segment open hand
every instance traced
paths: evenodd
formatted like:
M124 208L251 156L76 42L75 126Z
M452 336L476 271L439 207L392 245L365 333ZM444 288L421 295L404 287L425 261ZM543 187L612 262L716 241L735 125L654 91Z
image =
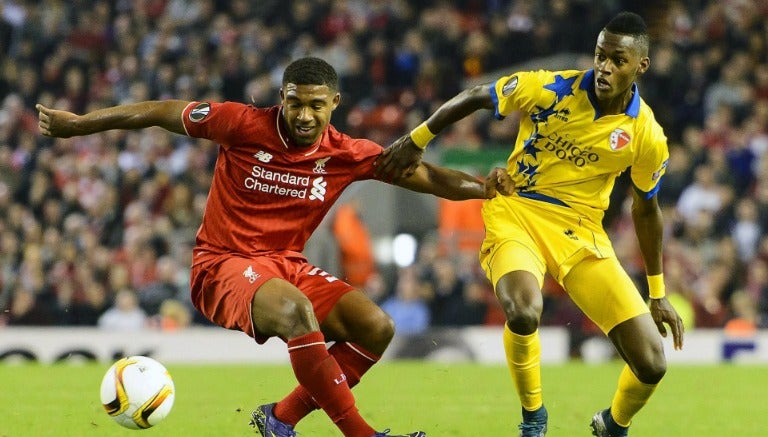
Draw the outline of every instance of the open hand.
M683 348L683 342L684 326L681 318L666 297L659 299L650 299L650 309L652 317L660 333L663 337L667 337L667 331L664 325L666 323L672 332L674 346L675 350Z
M396 180L402 177L408 177L413 174L421 161L424 150L415 145L411 139L410 134L406 134L395 141L387 148L383 152L376 161L375 175L385 180Z

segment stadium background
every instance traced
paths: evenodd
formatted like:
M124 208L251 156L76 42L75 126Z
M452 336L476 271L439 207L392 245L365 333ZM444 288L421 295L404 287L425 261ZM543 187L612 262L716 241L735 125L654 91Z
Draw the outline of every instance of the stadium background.
M178 332L207 325L188 305L189 252L200 221L217 145L152 129L52 140L38 135L35 102L80 113L101 107L150 99L229 100L275 105L283 67L297 56L314 55L327 59L341 74L342 104L332 118L338 129L388 145L460 89L522 68L589 68L595 39L602 25L619 10L629 9L645 15L652 33L651 71L640 79L640 91L669 136L671 159L659 196L665 219L665 269L669 296L686 320L687 330L752 337L768 325L768 121L768 2L759 0L644 2L609 0L330 1L160 0L126 1L2 1L0 35L0 336L7 339L17 326L92 327L108 334L139 330ZM400 335L418 335L444 328L497 327L504 322L475 258L482 232L477 202L451 203L372 182L354 185L308 245L307 256L328 271L362 286L396 318ZM425 159L483 175L493 165L502 165L515 134L513 118L494 123L487 114L475 114L437 137ZM597 332L553 283L547 282L543 325L567 332L567 356L581 357ZM621 260L645 293L644 275L628 211L628 180L620 177L606 221ZM760 339L749 347L765 350Z

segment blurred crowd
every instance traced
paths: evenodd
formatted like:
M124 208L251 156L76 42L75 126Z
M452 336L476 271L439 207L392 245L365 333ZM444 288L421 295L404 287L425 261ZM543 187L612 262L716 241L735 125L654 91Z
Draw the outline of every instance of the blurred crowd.
M52 140L38 134L36 103L80 113L103 107L151 99L230 100L265 106L276 104L283 67L297 56L314 55L328 60L340 73L343 100L332 121L340 130L387 145L472 81L509 73L514 66L564 53L577 54L578 63L560 67L589 69L596 35L611 16L626 8L643 14L652 33L651 68L638 85L670 139L670 162L659 196L666 222L665 268L668 292L689 326L753 329L768 325L768 200L768 0L686 0L649 3L613 0L461 0L457 1L269 0L72 0L0 1L0 325L97 325L113 329L143 328L174 329L205 323L189 305L188 288L191 248L199 226L218 145L153 129L129 132L115 131L78 138ZM444 232L422 242L418 263L400 271L391 285L376 274L365 281L375 298L394 314L409 314L398 327L402 333L420 332L432 326L504 323L472 250L445 250ZM516 133L513 118L498 123L478 113L441 134L430 148L483 150L508 147ZM645 293L644 275L629 213L627 178L621 177L606 219L620 258ZM593 330L554 283L547 282L544 323L574 326L585 336Z

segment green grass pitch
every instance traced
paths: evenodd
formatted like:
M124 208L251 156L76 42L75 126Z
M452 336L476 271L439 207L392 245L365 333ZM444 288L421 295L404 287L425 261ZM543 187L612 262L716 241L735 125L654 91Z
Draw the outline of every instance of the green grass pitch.
M219 366L167 365L175 381L177 393L174 408L166 421L149 430L133 431L121 428L106 415L99 401L99 384L108 364L0 365L0 437L177 436L245 436L254 434L247 425L252 409L258 404L276 401L295 385L289 365ZM519 405L506 367L471 364L448 364L391 361L375 366L355 390L359 408L371 424L378 429L391 428L395 433L424 429L430 437L473 436L517 436ZM698 436L768 436L768 367L755 365L691 366L672 365L652 400L635 419L630 435L635 437ZM620 368L618 363L600 365L570 364L543 367L544 394L550 415L549 437L589 436L588 424L592 414L610 403ZM303 437L339 436L338 432L321 412L315 412L299 424L297 429Z

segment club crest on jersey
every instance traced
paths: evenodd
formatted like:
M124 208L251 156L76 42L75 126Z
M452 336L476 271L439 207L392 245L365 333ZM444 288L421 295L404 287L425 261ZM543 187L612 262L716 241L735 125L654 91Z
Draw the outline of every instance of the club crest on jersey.
M328 157L322 158L315 161L315 166L313 170L314 174L315 173L323 174L326 173L325 166L325 164L329 161L331 157L330 156Z
M502 95L505 96L509 96L515 89L518 83L518 76L514 76L508 80L502 88Z
M206 102L202 102L204 103L199 103L190 111L189 116L189 121L196 123L202 121L209 114L210 110L210 104Z
M628 145L632 138L623 130L618 128L611 133L609 138L610 142L610 146L612 150L617 151L623 148Z
M247 279L249 283L253 284L261 275L255 272L250 264L244 272L243 271L243 276Z

